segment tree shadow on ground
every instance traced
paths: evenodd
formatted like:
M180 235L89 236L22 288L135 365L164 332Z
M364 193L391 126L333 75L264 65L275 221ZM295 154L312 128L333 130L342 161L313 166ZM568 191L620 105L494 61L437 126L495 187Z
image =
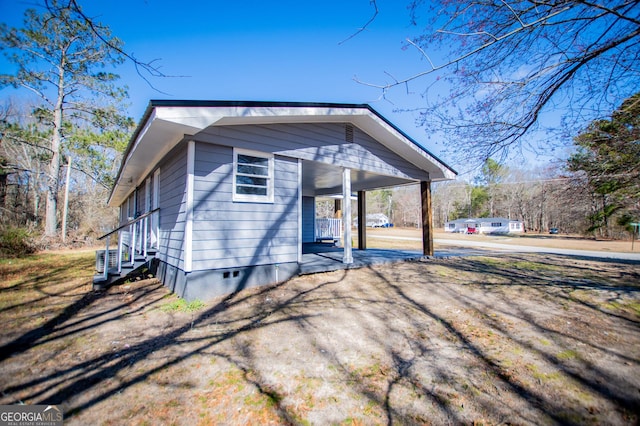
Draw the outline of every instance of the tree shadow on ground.
M637 318L623 311L607 309L608 300L638 300L638 287L632 277L615 275L615 263L604 273L585 263L569 265L561 257L538 258L511 256L501 259L459 259L397 264L302 277L283 284L240 291L214 300L206 309L193 313L170 313L161 309L168 293L154 280L113 287L103 294L88 294L76 299L39 327L32 328L3 346L1 364L6 371L16 371L18 363L50 358L54 365L43 363L41 371L3 378L3 403L62 404L71 420L85 421L105 402L135 405L131 395L140 385L154 402L150 382L177 383L170 393L191 398L201 386L197 376L205 375L213 384L224 379L210 371L184 371L191 359L220 359L240 372L240 380L268 403L271 414L283 424L340 422L350 419L378 423L467 423L486 419L491 422L576 424L603 419L603 410L614 409L618 418L638 419L637 378L624 372L639 372L638 352L622 353L611 336L600 335L602 330L625 330L630 344L640 341ZM592 318L597 328L588 335L589 324L558 324ZM563 388L570 388L575 399L563 393ZM229 400L247 406L246 400ZM240 395L249 391L233 387ZM606 356L613 364L599 362ZM627 370L615 371L620 364Z
M596 345L580 330L570 332L551 329L543 324L533 310L519 304L513 292L504 301L509 308L502 310L484 297L476 297L477 293L466 292L444 285L432 290L447 295L450 300L457 300L462 309L485 328L498 333L529 355L542 360L584 387L624 410L635 415L639 412L640 403L633 384L590 361L591 355L583 357L569 349L581 345L580 353L588 353L589 349L618 359L622 362L638 366L638 358L620 353L608 347ZM638 320L604 310L601 305L584 301L571 296L572 291L579 290L613 293L618 300L623 294L637 299L640 288L632 278L622 285L613 285L607 282L578 280L572 277L573 270L562 261L558 263L566 275L566 279L550 278L537 271L513 268L500 262L495 264L467 258L464 262L453 263L450 267L460 277L467 275L483 276L484 280L480 282L468 282L483 292L499 287L508 286L524 288L530 293L533 288L535 296L554 304L558 310L565 309L567 301L584 310L592 310L591 314L608 316L637 332ZM567 406L566 401L558 400L515 377L488 351L490 345L481 344L471 331L455 320L437 313L426 303L415 297L416 292L398 283L402 274L387 274L374 270L375 274L382 280L403 300L407 302L423 315L442 324L453 338L461 344L462 350L471 353L480 363L480 367L499 381L501 387L527 401L528 405L536 411L535 418L523 417L519 420L536 423L538 418L545 418L553 422L580 424L584 414L577 408ZM516 317L533 329L533 333L548 337L571 358L572 363L530 342L530 335L523 335L499 320L496 312L509 317ZM396 361L398 357L394 356L394 378L390 385L404 379L414 383L430 398L436 397L422 386L410 372L405 360ZM463 421L455 412L447 411L448 417L456 422ZM526 257L520 259L511 257L510 262L520 262L531 261ZM417 344L420 357L429 349ZM387 414L390 424L395 413L388 409ZM485 406L488 412L493 411L491 406ZM576 275L580 276L585 272L581 270Z

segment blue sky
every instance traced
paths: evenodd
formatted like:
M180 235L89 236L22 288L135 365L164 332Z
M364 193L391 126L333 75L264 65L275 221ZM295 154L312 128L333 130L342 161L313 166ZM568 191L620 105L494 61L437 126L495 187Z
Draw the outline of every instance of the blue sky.
M163 93L154 90L138 76L130 63L118 69L122 83L128 85L131 105L130 114L138 121L150 99L207 99L368 103L437 155L441 147L436 140L428 140L423 130L414 124L414 114L394 112L398 109L416 107L420 101L419 93L407 94L404 89L394 90L386 101L380 99L381 91L355 82L354 77L374 83L390 81L385 72L402 77L418 72L424 65L417 51L402 48L405 39L419 34L419 29L411 26L405 1L377 0L379 14L366 30L344 42L370 19L375 10L368 0L278 1L200 1L134 0L86 1L81 2L86 13L111 28L112 33L124 41L126 49L142 61L154 60L164 73L177 77L151 79L152 84ZM0 20L11 26L21 26L25 9L32 6L31 0L0 0ZM413 89L419 92L422 86L417 83Z
M149 78L154 87L150 87L136 72L132 64L127 62L117 70L121 77L121 82L129 87L130 103L129 114L139 121L150 99L196 99L368 103L433 153L462 172L466 166L454 163L443 151L445 147L437 135L429 135L414 122L418 113L401 111L421 107L421 94L430 83L423 79L412 82L408 88L396 87L381 100L381 90L358 83L354 78L373 83L391 82L389 74L399 78L410 76L425 69L427 64L415 48L406 48L406 39L420 35L422 28L411 26L407 0L377 0L379 14L366 29L350 39L372 16L375 10L369 0L277 1L220 1L118 0L102 1L80 0L86 14L111 28L113 34L124 41L126 50L142 61L154 61L164 74L175 77ZM24 9L33 6L34 0L0 0L0 20L11 26L22 26ZM0 91L0 98L7 96L9 88ZM437 52L430 52L431 58L438 62ZM440 86L431 86L430 90L447 90ZM7 64L0 58L0 67Z

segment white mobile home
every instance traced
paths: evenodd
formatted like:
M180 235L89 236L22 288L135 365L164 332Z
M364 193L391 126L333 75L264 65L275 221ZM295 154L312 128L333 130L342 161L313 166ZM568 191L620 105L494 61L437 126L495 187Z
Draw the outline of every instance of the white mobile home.
M368 214L366 217L366 226L375 228L380 227L388 227L390 224L388 217L382 213L376 213L372 214Z
M522 221L505 218L462 218L445 223L445 232L479 234L496 234L519 233L524 232L524 225Z
M132 260L143 253L145 259L152 258L159 278L171 289L187 299L206 298L253 286L286 280L299 272L304 244L316 241L315 198L340 194L344 200L358 195L358 217L366 217L364 198L367 190L420 182L424 207L424 254L433 254L430 182L453 179L457 173L368 106L360 104L202 101L151 101L126 151L108 204L120 208L120 227L104 236L118 241L117 260L119 273L123 257ZM353 263L350 225L352 220L351 203L345 203L342 214L344 241L343 264ZM366 248L365 226L358 226L359 247ZM103 275L108 278L109 253Z

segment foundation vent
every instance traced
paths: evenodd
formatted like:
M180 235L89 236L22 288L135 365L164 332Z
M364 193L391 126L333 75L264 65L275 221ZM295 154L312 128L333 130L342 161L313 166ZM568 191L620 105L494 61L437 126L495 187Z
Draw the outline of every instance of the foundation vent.
M354 129L352 124L346 124L345 127L345 141L351 143L353 143L354 139Z

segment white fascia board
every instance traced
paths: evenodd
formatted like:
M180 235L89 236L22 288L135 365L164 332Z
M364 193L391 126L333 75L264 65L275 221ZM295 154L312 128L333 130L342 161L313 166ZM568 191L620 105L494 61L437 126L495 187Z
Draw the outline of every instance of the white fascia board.
M430 173L431 180L435 181L455 179L455 173L426 151L370 110L363 108L338 108L310 107L306 108L276 107L231 107L215 124L222 125L293 123L336 122L352 123L383 145L418 167Z
M370 110L362 108L326 108L310 107L306 108L268 107L233 107L215 124L222 125L293 123L334 122L345 122L353 124L386 147L430 174L432 181L455 179L456 175L453 171L441 164L440 160L432 156L424 149L409 139Z
M114 191L109 200L109 205L119 206L129 193L142 182L164 156L186 137L191 137L210 126L221 125L334 122L346 122L351 123L394 152L423 170L429 173L432 181L455 179L455 174L438 160L368 108L354 107L323 107L260 106L155 106L126 156Z
M114 184L114 188L107 202L108 206L119 206L130 194L134 190L136 186L126 172L129 167L129 163L140 142L147 133L151 125L155 119L155 109L150 114L144 126L139 133L135 141L133 141L131 149L125 152L126 157L123 158L118 177Z
M348 108L298 107L229 107L231 108L220 108L226 110L224 116L215 124L222 125L270 124L285 123L304 123L337 122L351 122L354 116L366 113L362 108Z
M177 109L171 108L156 107L152 111L124 159L120 175L116 184L116 189L107 203L112 206L117 206L151 173L161 159L173 149L179 142L203 129L198 127L198 123L182 111L166 111Z

